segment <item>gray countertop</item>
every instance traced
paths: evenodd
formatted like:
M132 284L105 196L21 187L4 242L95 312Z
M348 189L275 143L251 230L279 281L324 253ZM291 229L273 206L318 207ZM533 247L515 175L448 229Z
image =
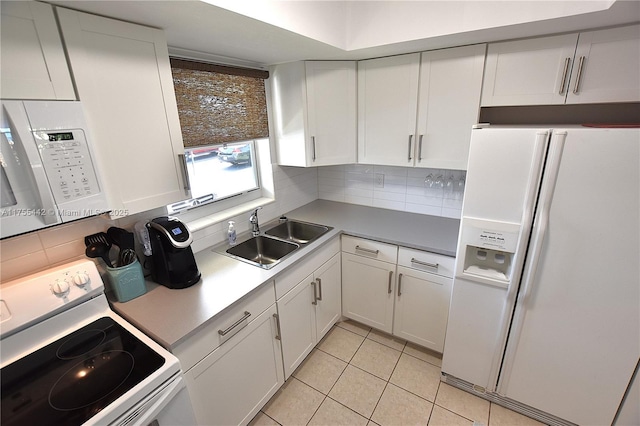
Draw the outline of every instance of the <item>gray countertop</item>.
M319 248L343 232L352 235L429 251L450 256L455 256L459 224L459 220L388 210L322 200L318 200L285 214L289 218L331 226L332 230L314 242L290 255L269 271L218 253L219 247L202 250L194 256L203 278L200 282L186 289L170 289L150 281L146 282L148 293L128 302L112 304L114 310L170 351L198 331L221 312L243 299L264 284L269 282L305 256Z

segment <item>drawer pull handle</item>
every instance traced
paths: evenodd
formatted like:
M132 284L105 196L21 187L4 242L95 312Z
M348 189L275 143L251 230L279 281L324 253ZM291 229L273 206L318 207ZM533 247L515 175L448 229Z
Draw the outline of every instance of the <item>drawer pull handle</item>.
M224 331L222 330L218 330L219 335L224 336L230 332L251 316L251 312L245 311L243 317L241 318L226 329Z
M413 265L414 263L418 265L425 266L431 268L438 269L439 265L438 263L430 263L418 260L412 257L411 262Z
M401 284L403 275L401 272L398 277L398 297L400 297L402 293L401 292Z
M360 247L359 245L356 245L355 249L356 251L360 251L377 256L379 254L379 250L374 250Z
M279 317L277 313L275 313L272 315L275 320L276 323L277 333L275 337L276 340L281 340L281 331L280 326Z
M393 271L389 271L388 291L388 294L391 294L392 292L392 281Z
M316 278L316 280L318 284L319 294L317 300L322 301L322 283L320 278Z
M317 296L316 289L316 282L312 280L311 285L313 289L313 298L312 305L317 305L317 301L319 300Z

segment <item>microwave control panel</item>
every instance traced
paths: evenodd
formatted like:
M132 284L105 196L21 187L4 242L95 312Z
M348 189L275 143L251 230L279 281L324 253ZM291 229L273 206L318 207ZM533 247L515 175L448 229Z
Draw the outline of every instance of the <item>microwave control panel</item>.
M33 132L51 189L57 202L62 203L98 194L100 190L93 163L83 131L78 129L60 130L44 132Z

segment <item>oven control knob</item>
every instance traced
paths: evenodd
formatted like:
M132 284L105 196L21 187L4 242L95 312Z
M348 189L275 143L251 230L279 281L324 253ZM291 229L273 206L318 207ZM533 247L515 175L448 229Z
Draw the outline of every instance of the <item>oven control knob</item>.
M77 287L84 288L86 285L90 283L90 279L89 275L85 272L78 272L73 278L73 282Z
M67 281L58 279L50 286L52 293L57 296L61 298L65 297L69 294L70 289L69 285Z

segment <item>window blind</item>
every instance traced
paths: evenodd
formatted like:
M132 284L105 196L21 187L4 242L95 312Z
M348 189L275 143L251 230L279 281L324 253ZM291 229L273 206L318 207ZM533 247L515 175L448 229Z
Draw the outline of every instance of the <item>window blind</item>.
M171 63L174 86L182 132L184 147L191 147L226 143L264 138L268 137L268 125L265 88L265 80L268 76L268 72L259 70L222 66L171 58Z

